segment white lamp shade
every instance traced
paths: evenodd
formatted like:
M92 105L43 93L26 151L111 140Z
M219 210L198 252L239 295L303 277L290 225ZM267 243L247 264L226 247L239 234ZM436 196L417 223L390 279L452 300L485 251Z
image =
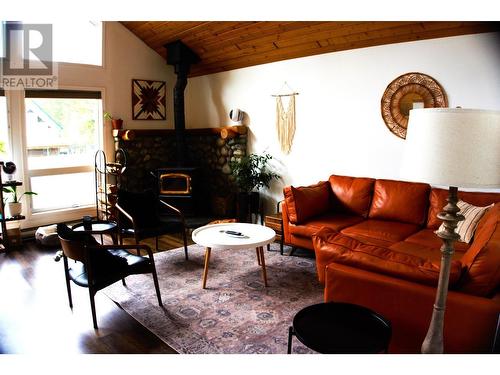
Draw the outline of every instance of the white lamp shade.
M455 108L427 108L425 109L415 109L410 111L401 175L403 179L410 181L417 181L437 185L471 188L500 188L500 111L492 111Z

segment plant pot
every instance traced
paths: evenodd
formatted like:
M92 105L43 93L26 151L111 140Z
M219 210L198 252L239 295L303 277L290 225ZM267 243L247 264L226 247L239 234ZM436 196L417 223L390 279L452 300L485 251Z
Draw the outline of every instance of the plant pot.
M253 214L259 214L260 208L260 193L258 192L251 192L250 195L250 213Z
M112 127L114 130L118 130L122 129L123 125L123 120L121 119L113 119L112 122Z
M252 222L252 214L259 214L260 200L260 196L259 192L241 192L238 193L237 208L238 206L237 217L239 222Z
M21 215L22 209L22 203L20 202L8 202L7 205L10 216L15 217Z

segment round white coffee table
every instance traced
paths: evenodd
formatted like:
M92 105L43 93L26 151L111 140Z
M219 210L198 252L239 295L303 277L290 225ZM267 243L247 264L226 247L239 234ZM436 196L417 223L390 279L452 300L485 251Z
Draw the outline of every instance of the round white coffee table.
M262 273L265 287L267 287L267 279L263 247L264 246L274 241L276 233L270 228L256 224L240 223L223 223L208 225L195 229L192 234L192 238L194 242L205 247L205 259L202 286L205 290L208 271L211 249L216 248L239 250L240 249L256 248L257 259L258 265L262 266ZM241 232L242 236L229 235L226 231Z

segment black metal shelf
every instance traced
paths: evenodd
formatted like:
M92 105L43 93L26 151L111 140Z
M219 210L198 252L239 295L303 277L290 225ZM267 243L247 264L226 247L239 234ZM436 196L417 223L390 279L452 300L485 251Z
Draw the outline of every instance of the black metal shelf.
M3 248L2 250L8 251L10 249L20 245L20 236L17 241L12 239L12 234L9 234L8 232L6 223L14 221L24 220L25 216L21 215L10 217L5 217L5 206L3 193L3 189L0 189L0 220L1 234L0 243ZM2 181L1 170L5 162L0 161L0 186L5 187L21 186L24 184L20 181Z
M3 216L0 212L0 220L7 221L5 222L13 221L24 220L26 216L20 215L12 217L7 217L3 219Z
M12 186L22 186L23 183L20 181L5 181L7 182L3 182L2 185L3 187Z

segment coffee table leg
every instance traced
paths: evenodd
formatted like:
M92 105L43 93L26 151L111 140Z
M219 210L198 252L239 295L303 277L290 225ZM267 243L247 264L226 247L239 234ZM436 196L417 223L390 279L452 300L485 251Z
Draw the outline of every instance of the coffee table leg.
M261 263L260 254L259 248L256 248L256 252L258 264L260 267Z
M210 258L211 248L209 247L207 247L205 251L205 260L203 276L202 288L205 289L206 287L206 283L207 279L209 262Z
M258 250L260 254L260 261L262 269L263 278L264 282L264 284L267 288L268 284L267 281L267 277L265 263L263 247L262 246L258 248Z

